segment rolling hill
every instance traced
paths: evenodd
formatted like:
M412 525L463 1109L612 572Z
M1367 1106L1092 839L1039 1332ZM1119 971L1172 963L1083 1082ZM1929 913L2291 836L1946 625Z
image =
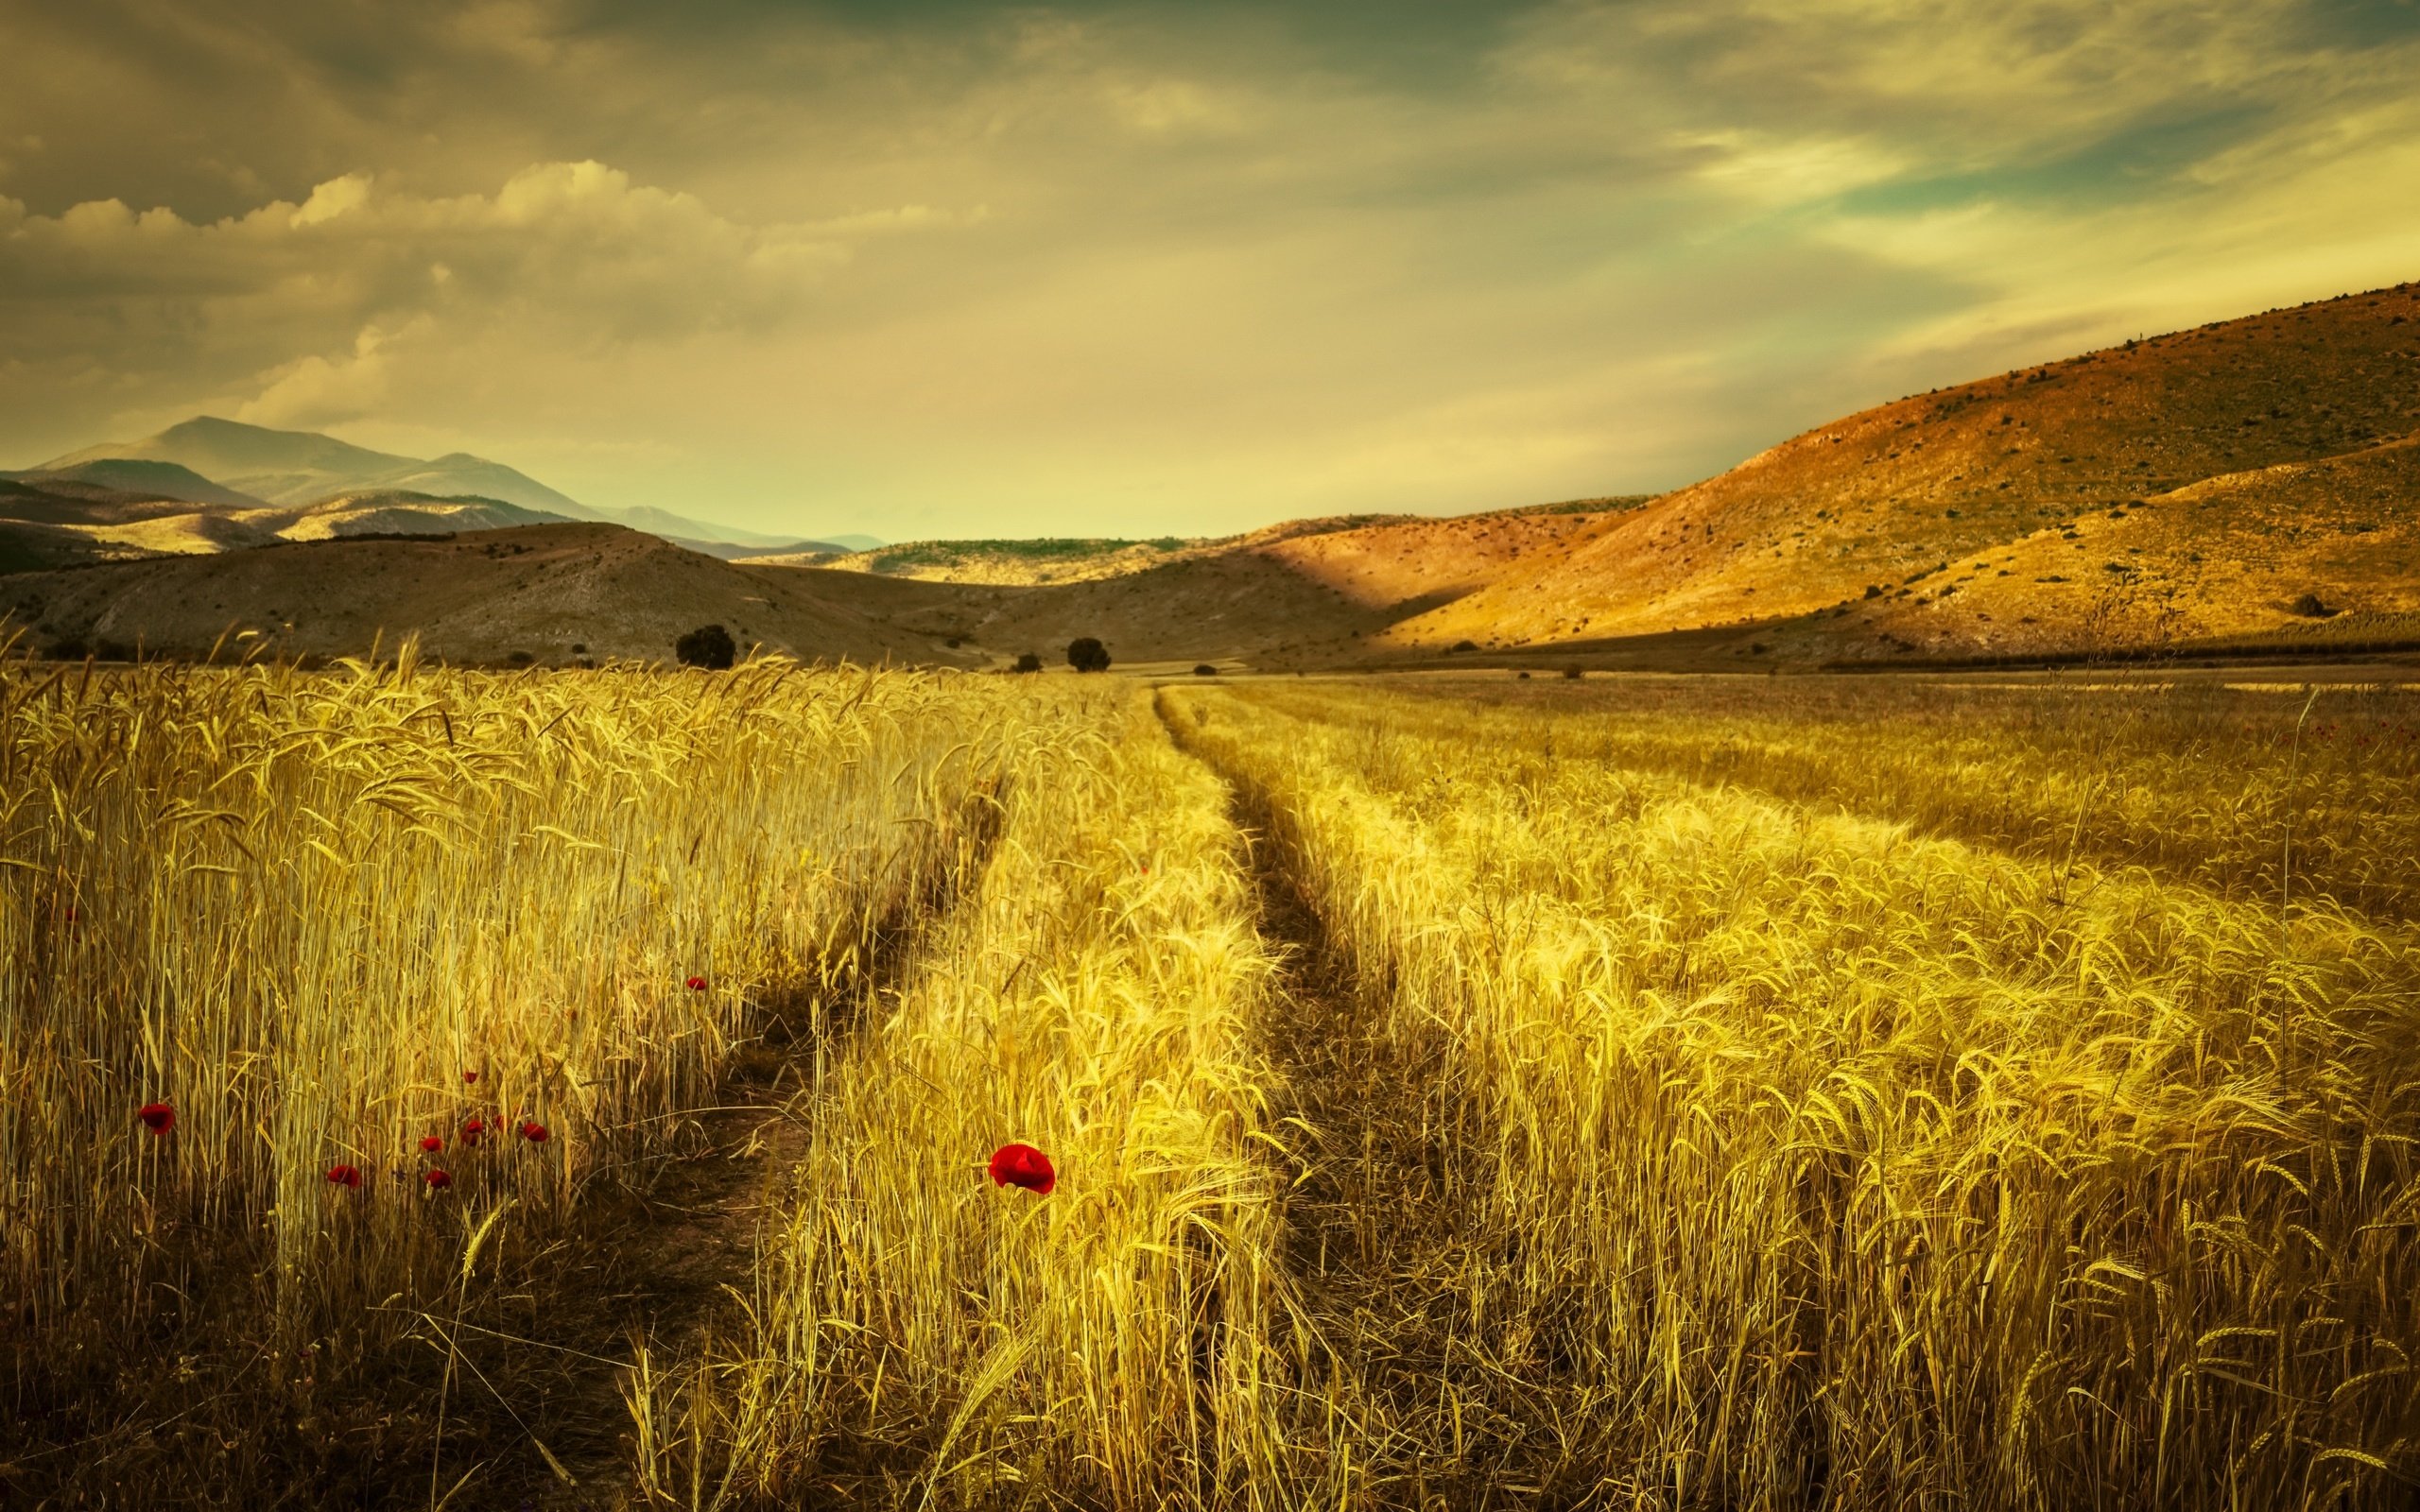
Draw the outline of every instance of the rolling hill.
M416 633L431 657L470 662L566 664L613 657L666 660L677 636L706 622L724 622L740 641L811 658L974 664L980 661L839 595L821 592L818 578L847 586L859 576L746 567L677 548L650 535L606 524L562 523L421 539L330 539L253 550L163 558L81 570L24 574L0 579L0 614L52 647L135 648L178 655L203 655L224 638L281 656L341 656Z
M266 500L224 487L175 462L112 457L95 459L54 469L0 473L0 479L30 484L54 494L97 498L119 495L241 508L264 507Z
M1562 553L1392 629L1390 643L1410 648L1471 638L1506 644L1646 634L1785 620L1862 598L1864 593L2118 507L2204 483L2361 452L2420 430L2420 285L2406 285L2171 334L1879 406L1795 437L1724 473L1590 527ZM2290 601L2310 586L2291 581L2292 556L2247 555L2225 593L2241 602ZM2356 552L2334 581L2351 608L2392 597L2393 557ZM2282 627L2281 612L2232 616L2235 627ZM2146 591L2167 586L2166 570L2147 561L2136 578ZM1970 628L1940 637L1941 648L1988 644ZM2414 502L2408 491L2385 509L2409 520ZM2224 509L2204 505L2197 517L2213 529ZM2178 631L2215 630L2219 621L2196 617ZM2221 495L2244 503L2269 495L2257 488ZM2205 550L2213 573L2229 565Z
M1348 517L1296 521L1220 541L936 541L846 555L769 553L724 542L691 551L644 538L549 524L458 538L474 548L369 541L239 554L220 566L114 563L0 585L55 638L200 647L241 615L297 627L277 632L302 650L354 650L417 627L446 656L664 655L679 631L717 618L801 655L885 655L974 666L1098 635L1123 665L1208 662L1276 669L1419 664L1461 649L1496 660L1703 665L2072 654L2165 644L2420 643L2420 286L2405 285L2152 338L1882 405L1806 432L1708 480L1653 499L1609 498L1452 518ZM116 496L82 505L13 482L0 510L23 522L0 547L33 565L81 528L95 554L211 547L259 516ZM470 511L495 500L412 500L354 494L325 534L377 527L384 509L461 506L458 528L514 521ZM372 566L381 574L440 573L442 584L359 587ZM236 447L224 465L265 455L215 421L199 434ZM298 445L293 455L333 468L349 455ZM103 530L73 511L113 510ZM545 563L520 563L519 538Z

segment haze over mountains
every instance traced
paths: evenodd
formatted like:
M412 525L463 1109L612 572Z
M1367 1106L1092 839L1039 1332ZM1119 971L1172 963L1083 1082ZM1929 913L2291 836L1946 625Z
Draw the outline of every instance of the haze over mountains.
M648 507L617 509L588 507L507 465L460 452L426 460L378 452L316 433L277 430L200 416L143 439L89 446L9 477L39 486L64 479L100 483L130 492L234 507L318 505L342 495L406 497L513 506L533 517L492 520L491 524L543 523L546 519L609 521L681 541L716 555L824 549L845 545L740 530Z
M417 630L434 654L478 661L664 658L680 629L720 619L748 640L807 657L878 656L975 667L1097 634L1124 663L1211 662L1268 668L1402 665L1455 654L1634 664L1742 665L2066 654L2162 644L2420 643L2420 286L2405 285L2181 332L1887 404L1795 437L1718 476L1666 495L1463 516L1300 520L1220 541L927 541L845 556L790 552L724 563L604 522L527 522L442 543L367 540L0 578L0 607L55 644L116 643L197 652L235 625L296 652L344 652ZM417 463L320 438L199 421L150 439L130 458L79 453L56 462L43 487L102 489L77 469L178 464L149 486L224 487L277 502L365 475L379 489L486 487L499 509L571 503L509 469L461 455ZM348 508L432 507L373 490Z

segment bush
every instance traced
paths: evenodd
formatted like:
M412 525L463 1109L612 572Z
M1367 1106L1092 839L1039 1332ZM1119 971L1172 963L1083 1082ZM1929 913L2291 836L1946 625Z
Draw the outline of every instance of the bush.
M1214 677L1218 675L1218 668L1208 663L1200 663L1194 667L1193 674L1198 677Z
M711 624L683 634L676 643L676 656L682 664L715 670L727 670L733 665L736 655L736 647L728 630L719 624Z
M67 662L85 661L90 654L88 645L79 638L70 636L55 641L48 646L45 654L50 660Z
M2289 611L2298 616L2311 618L2329 618L2337 611L2325 604L2315 593L2306 592L2298 596L2289 607Z
M1018 657L1011 670L1018 674L1038 673L1043 669L1043 662L1038 653L1028 651Z
M1065 648L1068 664L1080 673L1105 671L1111 664L1111 657L1099 640L1090 636L1078 638Z
M1578 666L1566 666L1563 671L1562 675L1565 679L1578 680L1584 679L1584 670Z
M1466 639L1458 642L1448 648L1447 655L1476 652L1479 649L1477 644L1473 641Z

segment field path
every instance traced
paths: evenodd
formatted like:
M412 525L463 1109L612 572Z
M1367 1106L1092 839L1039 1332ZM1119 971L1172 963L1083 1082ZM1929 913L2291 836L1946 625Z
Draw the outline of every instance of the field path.
M1265 797L1195 744L1164 702L1159 713L1180 748L1208 765L1231 787L1233 820L1246 838L1260 934L1284 964L1266 1029L1269 1051L1283 1074L1289 1142L1308 1172L1285 1198L1285 1266L1326 1355L1315 1367L1346 1383L1355 1445L1350 1481L1383 1505L1483 1507L1532 1503L1542 1487L1532 1469L1545 1413L1526 1411L1519 1385L1492 1367L1495 1352L1469 1328L1473 1275L1486 1266L1458 1222L1482 1177L1447 1170L1451 1114L1430 1093L1447 1084L1439 1043L1411 1052L1388 1029L1382 995L1364 990L1352 961L1330 939L1273 826Z
M565 1486L524 1439L525 1464L504 1478L541 1506L608 1508L626 1501L633 1490L629 1443L631 1426L620 1382L635 1343L643 1341L657 1359L676 1358L694 1335L732 1305L728 1287L752 1294L758 1224L780 1197L808 1139L810 1045L808 1055L728 1085L726 1105L697 1114L680 1158L666 1161L649 1184L601 1205L573 1246L594 1263L564 1277L548 1339L561 1383L549 1396L546 1417L562 1426L542 1438L578 1484Z
M638 1503L631 1453L633 1425L622 1385L640 1345L659 1364L693 1358L701 1330L731 1323L754 1294L759 1228L784 1203L811 1137L819 1077L861 1023L880 1015L879 1001L901 993L928 931L979 878L998 832L997 812L988 796L970 805L945 854L893 917L874 931L856 980L824 995L819 1011L809 998L769 1012L765 1035L735 1057L717 1105L690 1113L674 1153L618 1191L600 1183L575 1232L549 1252L536 1324L519 1339L464 1337L478 1370L537 1391L535 1406L507 1413L492 1393L469 1383L462 1408L481 1418L484 1437L511 1451L472 1483L483 1499L518 1498L523 1506L599 1511ZM571 1483L546 1463L550 1453Z

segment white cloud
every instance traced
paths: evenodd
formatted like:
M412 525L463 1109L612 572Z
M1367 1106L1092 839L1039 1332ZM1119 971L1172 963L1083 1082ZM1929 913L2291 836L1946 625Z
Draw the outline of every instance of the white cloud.
M332 358L314 353L284 364L261 375L264 386L258 394L236 407L235 420L279 428L320 428L377 414L389 398L389 380L399 340L425 335L434 322L423 314L396 331L374 325L362 328L348 352Z

